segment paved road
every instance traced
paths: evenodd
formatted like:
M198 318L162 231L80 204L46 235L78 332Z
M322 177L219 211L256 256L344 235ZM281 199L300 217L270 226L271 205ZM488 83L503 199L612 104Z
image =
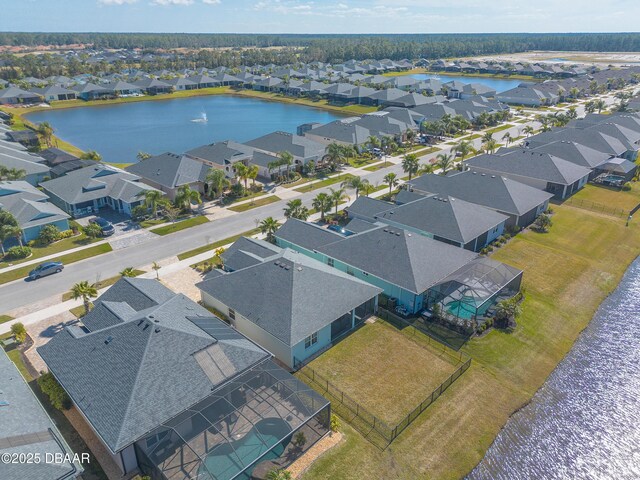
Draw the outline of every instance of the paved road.
M140 267L178 254L203 245L238 234L256 227L256 222L270 216L279 219L283 219L283 208L286 200L256 208L241 214L230 216L163 237L155 237L143 243L67 266L62 273L41 279L35 282L17 281L0 286L0 314L21 306L48 298L66 292L74 283L85 280L95 282L98 278L105 279L113 276L126 267ZM382 184L384 176L390 172L396 173L399 177L404 176L401 165L390 163L390 167L360 175L374 185ZM514 138L520 135L527 122L493 134L498 142L508 130ZM309 207L313 198L319 193L329 188L322 188L298 196ZM579 116L584 116L584 109L581 104L577 110ZM472 142L476 148L480 148L481 140L477 139ZM606 98L607 104L613 104L615 99L611 96ZM538 122L531 122L535 129L539 127ZM445 152L452 147L448 146L439 153Z

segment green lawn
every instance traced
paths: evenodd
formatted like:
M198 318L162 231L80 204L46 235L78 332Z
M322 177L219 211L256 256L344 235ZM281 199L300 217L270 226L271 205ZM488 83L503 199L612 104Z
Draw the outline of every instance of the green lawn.
M211 244L204 245L195 249L179 254L178 257L179 260L183 260L217 248L226 245L230 244L234 242L239 238L243 236L250 236L255 235L260 232L260 228L256 228L230 237L228 237L218 241Z
M22 358L20 351L18 349L14 349L7 352L6 351L7 355L16 366L21 374L27 382L31 382L33 379Z
M236 212L242 212L273 203L282 200L278 196L274 195L264 197L254 201L249 202L229 208L229 210Z
M69 310L76 318L80 318L81 317L85 314L85 310L84 305L80 305L78 306L73 308Z
M486 131L485 133L489 133L493 134L513 127L515 126L511 124L505 124Z
M78 236L67 238L56 242L46 247L32 247L32 255L29 257L24 259L12 261L0 261L0 269L11 265L15 265L47 256L66 251L67 250L84 246L102 240L102 238L92 239L87 237L83 234L79 234Z
M571 197L573 202L578 203L582 200L586 202L592 202L595 204L599 204L611 209L620 209L626 212L630 211L640 203L640 182L631 182L631 191L621 191L616 189L612 189L602 186L596 186L590 185L576 193Z
M139 225L143 228L147 228L167 223L167 220L163 218L154 218L156 219L151 219L145 220L139 223Z
M481 337L470 340L461 350L473 358L470 368L384 451L380 451L348 427L344 427L345 441L318 459L303 476L304 480L327 479L398 478L404 479L415 478L451 479L464 477L481 459L511 414L526 404L572 346L579 334L588 324L601 301L615 288L626 269L640 251L640 222L626 227L623 220L568 206L556 206L551 230L547 235L528 232L519 235L495 253L493 258L523 269L526 294L522 314L513 333L493 331ZM390 365L384 379L402 373ZM364 375L373 365L358 360Z
M295 191L303 193L319 189L325 187L333 185L337 183L341 183L350 178L354 176L350 174L343 174L333 177L329 177L324 180L319 181L300 188L296 188Z
M112 250L111 246L107 243L105 243L64 255L51 259L51 261L61 261L66 265L101 254L111 252ZM0 284L6 283L18 279L25 278L34 267L34 265L29 265L9 271L0 274Z
M459 362L408 338L398 330L382 321L377 321L372 324L366 324L311 362L309 366L392 428L428 396L455 371ZM366 359L367 368L363 368L363 363L355 359Z
M372 165L364 168L364 170L371 172L377 171L377 170L381 169L386 168L384 162L380 164ZM389 166L388 163L386 166Z
M14 319L12 317L8 315L0 315L0 324L7 322Z
M208 218L205 216L197 216L184 220L180 221L164 226L151 230L150 231L158 235L162 236L177 232L182 230L209 222Z
M348 164L355 168L360 168L373 163L382 161L378 158L373 158L369 156L362 156L354 158L348 158Z

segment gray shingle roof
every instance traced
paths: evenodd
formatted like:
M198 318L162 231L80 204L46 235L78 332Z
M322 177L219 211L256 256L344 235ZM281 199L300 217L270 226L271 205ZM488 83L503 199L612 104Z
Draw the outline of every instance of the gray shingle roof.
M303 159L320 159L324 154L326 146L306 137L279 131L262 136L245 143L249 146L267 152L276 154L285 151L287 151L295 157Z
M430 174L413 179L410 183L413 188L414 193L431 193L443 196L450 196L481 205L512 215L522 215L537 207L550 199L553 195L538 189L498 175L485 175L471 171L453 173L446 176Z
M268 258L281 253L281 249L266 241L244 237L241 237L222 253L221 258L226 269L231 270L238 270L260 263Z
M84 334L72 329L65 329L38 350L47 365L112 452L118 452L162 423L172 418L206 397L228 380L270 357L268 353L214 317L205 309L181 294L173 294L171 298L154 307L145 309L115 325ZM157 295L159 288L154 280L135 279L138 288L150 297ZM203 353L207 360L205 365L201 357ZM208 332L217 331L215 338Z
M278 230L275 234L277 238L281 238L310 250L314 250L324 245L335 242L343 238L343 236L337 233L322 227L295 219L288 219Z
M517 149L509 151L501 155L484 154L467 160L467 164L472 168L476 168L493 172L499 175L515 175L563 185L570 185L590 174L590 169L561 159L547 153L530 150Z
M70 218L69 215L51 203L47 202L48 196L28 183L23 181L6 181L0 183L0 210L7 210L15 217L21 229L43 225Z
M131 165L126 168L127 171L158 184L171 189L177 188L183 185L199 182L204 182L207 174L211 167L199 161L184 155L179 155L167 152L160 155L154 156Z
M223 166L250 159L254 148L229 140L226 141L213 143L214 144L205 145L195 148L186 152L186 155L196 158L218 165Z
M348 312L381 293L382 289L375 287L299 253L286 249L278 255L256 265L205 281L197 284L198 288L217 299L289 346L295 345Z
M557 141L542 145L533 150L537 152L545 152L567 161L589 168L594 168L605 162L610 158L609 154L596 150L575 142L565 141Z

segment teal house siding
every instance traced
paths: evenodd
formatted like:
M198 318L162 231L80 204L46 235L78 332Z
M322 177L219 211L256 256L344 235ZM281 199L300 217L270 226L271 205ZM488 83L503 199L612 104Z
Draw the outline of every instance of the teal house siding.
M61 231L69 230L69 225L67 219L63 219L58 221L47 224L26 228L23 231L23 236L24 242L28 242L34 240L38 238L40 231L45 225L53 225L57 227Z

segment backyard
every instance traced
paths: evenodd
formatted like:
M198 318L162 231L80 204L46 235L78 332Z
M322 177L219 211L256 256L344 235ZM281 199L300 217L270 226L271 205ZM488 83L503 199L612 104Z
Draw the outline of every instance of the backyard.
M381 321L367 324L312 361L309 366L359 403L371 413L392 427L409 413L456 370L459 362L440 351L432 349L427 345L413 341L392 326ZM366 358L366 362L353 360Z
M432 405L423 413L383 452L348 427L343 428L347 440L323 456L305 474L304 479L417 478L460 478L467 474L479 461L511 414L529 401L558 363L571 348L579 333L587 326L600 303L617 285L624 272L640 251L640 222L633 222L626 228L624 220L569 206L554 206L553 226L547 235L528 232L519 235L494 253L493 258L524 270L525 302L515 330L511 333L495 330L466 344L462 351L472 357L471 367ZM600 190L588 185L584 193L601 199ZM367 366L361 370L373 369L373 362L359 358L351 361ZM385 373L391 376L402 373L395 365ZM640 203L640 192L634 190L631 203Z

